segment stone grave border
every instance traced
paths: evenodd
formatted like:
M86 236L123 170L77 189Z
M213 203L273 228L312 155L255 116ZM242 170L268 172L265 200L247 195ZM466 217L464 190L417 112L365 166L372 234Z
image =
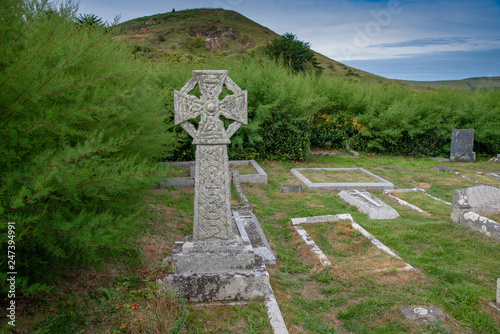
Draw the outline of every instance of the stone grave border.
M427 215L431 215L431 214L414 205L407 202L391 194L393 192L420 192L433 199L441 202L450 206L451 208L451 203L431 195L427 193L424 189L420 188L411 188L409 189L399 189L385 190L383 193L384 196L386 196L400 204L400 205L408 207L420 213Z
M311 250L318 258L322 266L326 268L332 266L332 264L327 257L301 225L301 224L314 223L325 223L343 220L347 220L351 221L351 226L361 233L367 238L378 248L390 255L404 261L403 259L377 239L362 227L356 223L350 214L340 214L336 215L331 215L310 217L298 218L292 218L292 225L297 233ZM382 272L395 270L398 271L413 271L417 270L408 263L407 262L404 268L386 268L373 270L373 272Z
M388 189L394 189L394 185L390 182L362 168L295 168L291 169L291 173L295 176L309 188L307 189L334 190L343 190L362 189L378 191L382 191ZM313 183L306 177L300 172L304 170L314 170L337 171L360 171L364 173L379 182L367 183L354 183L350 182L334 183Z
M241 177L238 170L236 170L230 172L231 180L235 186L241 201L244 205L236 206L232 206L231 209L234 210L242 209L247 210L251 212L253 211L251 204L244 193L241 187Z
M500 179L500 173L489 173L486 175L496 179Z
M496 302L490 302L489 304L496 312L500 313L500 278L498 278L497 281Z
M157 188L176 187L181 187L194 186L195 182L195 161L188 161L184 162L160 162L160 164L165 164L172 168L181 167L190 167L190 177L185 177L165 178L163 182L157 185ZM256 174L244 174L239 176L240 182L245 183L261 183L268 184L268 178L267 174L258 164L255 160L229 160L229 167L248 165L252 166L256 170Z
M254 246L254 251L263 258L265 265L276 265L276 260L275 253L257 219L252 213L253 209L245 194L242 189L240 184L241 178L239 171L235 170L230 172L232 181L236 188L241 200L244 204L241 206L232 206L233 216L240 231L245 231L244 234L248 240L248 236L245 230L244 223L240 220L239 211L249 211L252 217L256 221L255 226L263 241L271 256L266 256L268 252L264 252L255 247ZM269 283L269 295L265 300L265 304L267 308L267 312L273 332L276 334L289 334L284 320L273 290Z

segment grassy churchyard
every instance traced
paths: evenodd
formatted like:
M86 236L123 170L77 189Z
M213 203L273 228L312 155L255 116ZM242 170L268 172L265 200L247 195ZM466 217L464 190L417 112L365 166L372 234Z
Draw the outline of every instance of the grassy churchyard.
M500 276L500 242L451 222L449 207L420 193L398 193L394 194L432 214L422 214L400 205L377 192L371 193L397 210L402 217L392 220L372 220L341 200L337 191L324 191L304 189L304 193L280 193L280 185L301 183L290 172L290 168L336 168L361 167L393 183L396 188L423 188L430 194L451 203L453 189L470 187L485 182L498 187L500 181L485 175L498 170L498 165L489 162L484 158L472 163L437 162L429 158L414 158L361 154L360 158L309 157L303 162L258 161L268 175L269 184L242 184L243 189L278 255L277 266L268 268L272 286L288 329L290 333L499 333L500 315L495 313L487 304L495 300L496 281ZM151 189L147 201L151 210L144 218L142 229L134 232L137 237L137 249L126 256L93 268L71 268L55 283L54 294L32 301L30 309L24 304L25 323L18 327L20 333L47 333L77 332L85 328L85 333L272 333L264 303L256 301L247 304L198 306L185 303L180 297L159 295L155 280L168 272L160 267L162 259L170 254L174 242L192 234L194 187ZM304 227L333 264L326 270L318 266L300 238L292 233L291 218L351 213L355 221L400 256L400 260L381 252L345 221L311 224ZM400 310L415 306L436 306L447 316L444 320L430 324L418 324L405 320ZM447 166L458 170L460 174L440 172L431 166ZM411 264L417 271L398 271L407 263ZM178 170L171 168L168 176L179 176ZM346 178L360 176L344 173ZM376 271L382 268L393 268L385 271ZM242 174L252 171L243 169Z

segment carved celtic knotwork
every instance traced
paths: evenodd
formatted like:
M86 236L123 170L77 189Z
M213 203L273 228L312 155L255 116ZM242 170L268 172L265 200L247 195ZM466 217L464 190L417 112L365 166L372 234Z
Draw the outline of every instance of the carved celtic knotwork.
M227 71L193 71L194 77L179 91L174 91L175 124L181 124L194 139L193 144L230 144L229 139L234 133L238 127L233 123L247 124L247 92L240 89L231 79L227 77ZM234 94L228 95L222 100L218 99L224 85ZM200 116L199 128L197 129L193 126L186 126L185 123ZM219 118L221 115L229 119L234 121L226 131L223 123ZM189 94L196 86L197 84L201 94L200 98Z
M228 239L232 236L230 224L230 212L227 207L227 199L230 195L229 190L229 178L227 177L228 171L225 171L224 164L225 156L227 156L226 147L221 145L203 145L197 148L197 164L200 170L197 169L197 187L196 191L197 209L197 220L195 228L195 236L197 240L218 239Z
M227 152L227 146L230 142L230 139L242 124L247 124L247 92L240 89L227 75L227 71L193 71L193 77L178 91L174 91L175 125L179 124L194 138L193 144L197 145L196 154L194 227L193 236L195 240L230 240L235 238L232 223L230 203L230 183ZM219 97L222 92L224 85L234 94L225 96L221 101ZM198 86L201 94L199 98L189 94ZM226 129L220 116L233 121ZM199 118L198 128L188 121Z

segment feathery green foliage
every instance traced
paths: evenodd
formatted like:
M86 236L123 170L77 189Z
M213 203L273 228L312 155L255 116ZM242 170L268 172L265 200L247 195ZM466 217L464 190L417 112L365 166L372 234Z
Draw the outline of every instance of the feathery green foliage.
M79 25L74 20L76 8L70 1L53 12L46 1L31 1L11 0L0 7L2 18L0 22L0 163L0 195L1 245L7 243L6 222L15 222L16 229L17 271L36 280L36 276L43 273L43 265L63 260L90 262L98 260L102 254L127 245L141 211L141 189L150 188L155 180L156 161L176 145L165 121L168 112L164 107L167 97L165 92L158 89L151 69L132 59L130 50L112 39L104 27Z
M310 43L298 40L297 36L291 33L285 33L279 38L275 38L265 46L265 54L275 61L281 62L285 66L289 66L295 73L304 72L312 70L316 71L320 73L322 69L317 60L314 53L310 48Z
M179 89L191 76L192 69L227 69L231 78L243 89L248 90L248 105L249 125L240 128L232 139L229 154L231 159L286 159L303 160L311 149L329 147L333 149L345 149L349 147L359 151L410 156L445 156L449 154L452 128L475 128L474 150L479 154L494 154L500 150L498 131L500 127L500 92L480 90L473 92L465 92L448 89L434 90L416 90L410 87L397 84L382 84L358 81L344 76L304 74L294 74L292 70L268 59L248 57L238 62L226 59L200 65L194 65L187 62L161 64L162 86L167 90ZM179 127L180 141L184 144L167 159L176 160L193 160L195 147L191 145L192 139ZM169 107L173 110L173 104L170 100Z

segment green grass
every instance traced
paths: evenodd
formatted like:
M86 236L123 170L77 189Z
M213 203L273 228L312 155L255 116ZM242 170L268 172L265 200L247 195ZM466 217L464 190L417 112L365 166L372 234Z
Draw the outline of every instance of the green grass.
M233 170L238 170L240 175L253 174L257 174L257 172L254 167L248 164L247 165L243 165L231 167L228 169Z
M377 181L361 171L339 171L317 170L302 170L301 173L313 183L372 183Z
M306 190L301 194L280 194L279 184L291 183L295 179L289 172L290 168L318 168L361 167L394 183L395 188L426 187L427 192L450 202L453 189L474 186L478 183L447 173L436 171L430 167L442 164L430 159L363 155L359 158L310 157L304 162L258 162L268 175L269 185L243 185L245 193L254 207L255 212L277 251L280 262L271 273L271 281L288 326L304 333L331 333L348 331L358 333L461 333L466 332L495 333L499 331L499 319L493 317L486 303L495 299L496 280L500 275L500 243L452 222L449 217L449 207L422 194L412 193L414 204L430 211L434 216L425 216L390 201L385 200L401 214L400 218L388 221L373 221L342 201L335 192ZM300 250L305 246L290 234L290 218L350 213L358 223L417 269L416 273L390 271L378 274L360 271L345 266L340 270L314 272L314 262ZM420 325L405 321L400 313L400 309L419 305L437 305L449 318L435 325ZM485 160L472 163L461 163L451 165L462 173L473 175L478 171L492 171L496 168ZM333 244L324 236L328 224L318 224L315 242L327 253ZM329 303L331 297L344 303ZM338 256L338 263L349 258Z
M451 206L444 203L436 200L432 198L421 192L396 192L392 194L392 195L404 200L409 203L414 205L431 214L446 217L450 216L451 210Z
M304 162L258 162L268 175L269 184L242 184L243 189L278 255L278 265L269 268L271 284L290 333L498 333L500 321L489 309L487 303L495 300L496 281L500 274L500 243L452 222L446 210L432 207L435 201L417 193L409 201L431 212L433 216L426 216L393 202L385 201L400 213L401 217L393 220L372 220L341 200L335 192L306 190L302 193L282 194L279 185L295 182L290 168L362 167L393 182L396 188L416 187L416 183L428 183L427 192L450 201L453 187L465 188L477 184L463 178L430 169L437 162L424 159L363 155L359 158L311 157ZM271 333L264 303L257 302L242 306L222 306L200 307L184 303L181 298L158 296L155 278L163 273L158 266L164 256L169 254L175 240L181 240L192 232L194 189L190 187L153 190L147 200L153 210L145 219L142 231L136 231L139 242L128 258L117 258L114 263L106 263L96 271L85 268L66 268L70 273L63 277L50 294L32 300L23 325L18 328L20 333L48 333L90 331L104 333L141 332L198 333ZM359 243L365 248L371 245L358 232L336 227L338 223L325 223L305 227L334 264L333 268L321 269L304 250L305 244L293 234L290 224L292 218L336 214L351 213L353 219L419 271L413 272L396 271L372 272L373 267L353 266L351 260L360 263L367 252L355 252ZM429 325L412 323L405 320L399 309L422 305L435 305L447 315L445 320ZM485 172L496 168L486 161L452 165L461 172L473 174L478 170ZM151 249L161 249L161 253L151 253ZM141 306L134 311L134 302Z

